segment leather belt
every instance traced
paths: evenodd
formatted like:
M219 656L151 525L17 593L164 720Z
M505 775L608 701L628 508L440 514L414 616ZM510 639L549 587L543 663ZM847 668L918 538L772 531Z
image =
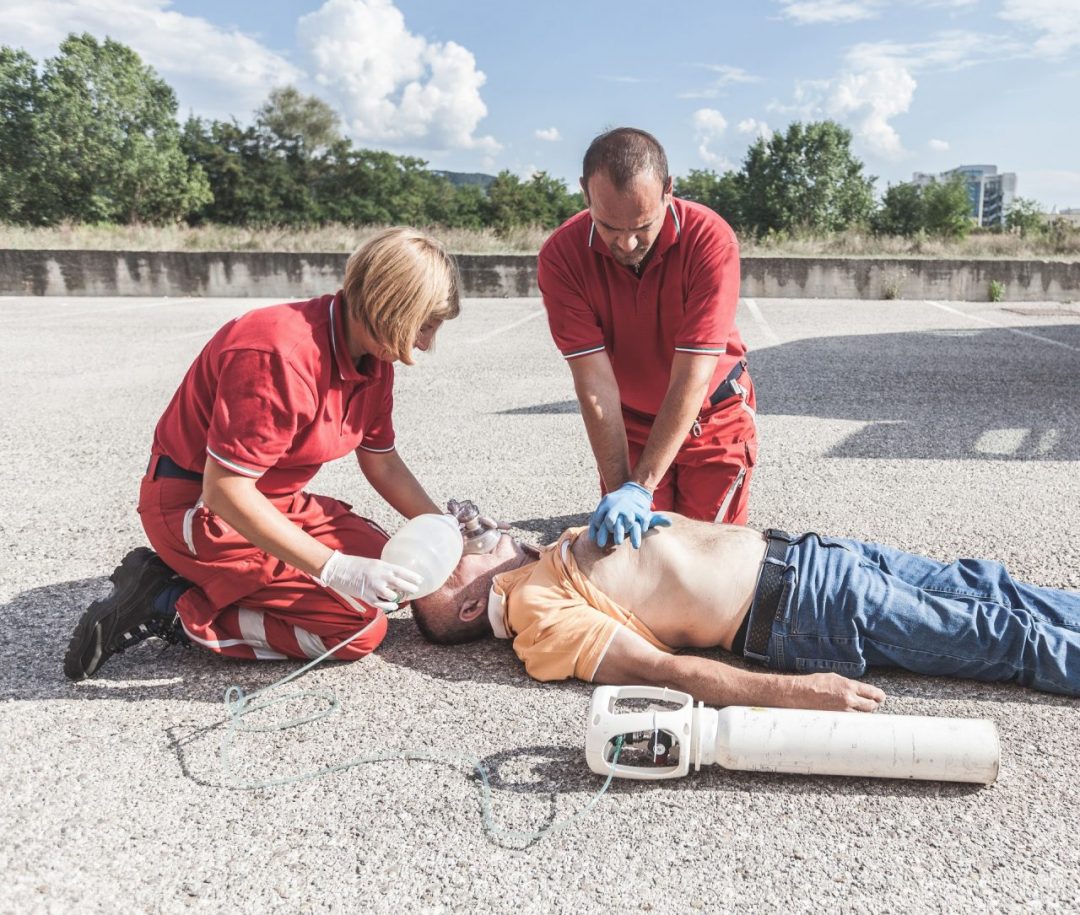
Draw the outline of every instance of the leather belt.
M709 396L709 404L714 406L725 400L742 392L743 388L738 384L738 380L746 369L746 360L739 360L732 368L724 379Z
M742 655L762 661L766 660L773 622L778 613L784 582L784 574L787 567L784 561L791 543L791 534L769 529L766 533L768 544L757 587L747 618L748 623Z
M152 466L154 468L153 479L164 478L181 479L201 483L203 478L201 473L188 470L180 466L166 455L158 455L156 467L154 465L154 457L152 456L147 470L148 474Z

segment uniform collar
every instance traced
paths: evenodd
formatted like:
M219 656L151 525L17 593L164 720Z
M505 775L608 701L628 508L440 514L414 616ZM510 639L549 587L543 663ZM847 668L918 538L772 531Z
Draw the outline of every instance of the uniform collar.
M494 636L499 639L510 639L511 635L506 624L505 596L497 590L494 581L489 591L487 606L487 614Z
M330 341L339 377L345 381L369 381L382 374L384 364L367 354L359 360L359 364L350 357L345 328L346 328L345 299L343 291L339 291L331 300L329 307Z
M649 258L649 264L660 257L681 239L681 219L675 207L675 197L667 208L663 225L654 246L653 252ZM608 257L614 259L609 248L597 232L595 223L590 219L590 226L587 238L587 246Z

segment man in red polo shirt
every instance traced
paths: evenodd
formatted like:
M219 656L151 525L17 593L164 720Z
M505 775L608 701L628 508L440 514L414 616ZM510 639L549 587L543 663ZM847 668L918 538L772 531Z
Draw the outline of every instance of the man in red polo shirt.
M673 198L666 156L659 142L645 131L621 127L595 138L585 155L581 184L589 209L569 219L547 241L539 254L538 277L554 341L569 362L586 429L601 477L603 496L589 524L590 536L602 546L628 537L636 548L644 532L667 521L655 511L673 510L696 519L741 524L746 523L749 483L757 451L754 389L745 365L745 347L734 324L740 281L738 242L725 220L704 206Z

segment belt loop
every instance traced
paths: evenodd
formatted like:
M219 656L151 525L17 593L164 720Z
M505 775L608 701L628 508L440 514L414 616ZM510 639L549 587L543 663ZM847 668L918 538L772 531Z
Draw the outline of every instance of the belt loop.
M154 454L152 452L146 471L146 475L151 482L155 479L158 463L160 459L160 455Z

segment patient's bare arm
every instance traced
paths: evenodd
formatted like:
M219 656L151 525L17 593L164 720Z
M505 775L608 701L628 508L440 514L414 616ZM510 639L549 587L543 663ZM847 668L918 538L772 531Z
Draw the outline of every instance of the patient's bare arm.
M692 656L670 655L657 649L635 633L624 629L616 634L594 676L594 682L615 685L638 684L668 687L689 693L699 700L713 706L742 705L873 712L886 697L880 688L834 674L784 675L743 670L715 660Z

